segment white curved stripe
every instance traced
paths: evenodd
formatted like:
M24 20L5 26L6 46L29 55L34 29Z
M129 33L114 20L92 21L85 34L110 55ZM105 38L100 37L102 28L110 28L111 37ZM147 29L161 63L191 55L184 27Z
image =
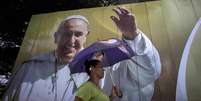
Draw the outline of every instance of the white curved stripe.
M188 39L184 49L180 63L178 74L177 84L176 93L176 101L188 101L187 93L186 88L186 71L188 58L191 46L195 36L196 36L196 33L200 26L201 29L201 18L200 18L193 29Z

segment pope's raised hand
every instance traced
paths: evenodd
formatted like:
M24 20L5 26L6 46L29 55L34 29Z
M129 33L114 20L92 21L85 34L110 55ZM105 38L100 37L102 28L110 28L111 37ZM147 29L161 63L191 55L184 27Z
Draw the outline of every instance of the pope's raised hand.
M130 13L127 9L120 7L116 7L118 8L114 8L113 10L118 16L118 18L114 16L111 16L111 18L121 32L124 38L125 37L127 39L134 39L137 34L137 27L134 15Z

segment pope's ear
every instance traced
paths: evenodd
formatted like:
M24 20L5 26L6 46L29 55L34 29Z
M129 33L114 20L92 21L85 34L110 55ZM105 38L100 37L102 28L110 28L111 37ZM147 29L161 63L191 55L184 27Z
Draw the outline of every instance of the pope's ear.
M88 31L87 35L91 34L90 33L90 31Z
M56 31L54 34L54 42L57 43L58 41L58 36Z

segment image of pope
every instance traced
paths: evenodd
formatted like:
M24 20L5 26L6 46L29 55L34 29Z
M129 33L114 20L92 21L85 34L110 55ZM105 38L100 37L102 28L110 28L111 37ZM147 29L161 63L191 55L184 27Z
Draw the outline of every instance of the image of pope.
M9 86L4 96L4 101L45 101L43 100L52 101L74 101L75 93L77 89L85 82L89 79L87 73L78 73L71 75L69 67L69 63L73 60L74 56L82 50L87 39L87 36L89 33L90 24L86 17L79 15L73 15L69 16L61 22L57 30L54 35L54 40L56 45L56 49L50 52L46 53L33 57L29 60L25 61L21 64L19 69L12 75L12 78L9 82ZM104 76L101 83L101 88L106 94L111 95L111 90L113 85L112 81L114 81L115 86L122 92L122 97L117 100L124 101L150 101L153 95L154 91L154 82L158 79L160 75L161 69L160 57L156 48L145 34L137 28L137 27L134 15L130 13L126 8L118 7L113 10L117 15L119 17L111 16L111 18L121 32L123 41L130 46L132 50L136 55L131 58L133 60L127 60L121 61L110 67L105 71ZM111 74L113 76L108 76Z

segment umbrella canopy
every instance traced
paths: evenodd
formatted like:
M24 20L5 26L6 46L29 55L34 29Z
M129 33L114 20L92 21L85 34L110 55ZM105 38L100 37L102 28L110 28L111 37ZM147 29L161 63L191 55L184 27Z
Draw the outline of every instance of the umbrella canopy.
M131 58L133 55L134 57L134 52L132 50L126 43L121 40L117 39L108 39L110 40L102 41L98 41L92 44L88 47L83 50L77 54L74 58L70 63L69 65L71 72L71 74L76 73L78 73L85 72L85 68L84 64L86 60L88 60L92 59L93 55L98 52L102 52L104 55L103 60L102 58L102 63L103 67L111 66L120 61Z

